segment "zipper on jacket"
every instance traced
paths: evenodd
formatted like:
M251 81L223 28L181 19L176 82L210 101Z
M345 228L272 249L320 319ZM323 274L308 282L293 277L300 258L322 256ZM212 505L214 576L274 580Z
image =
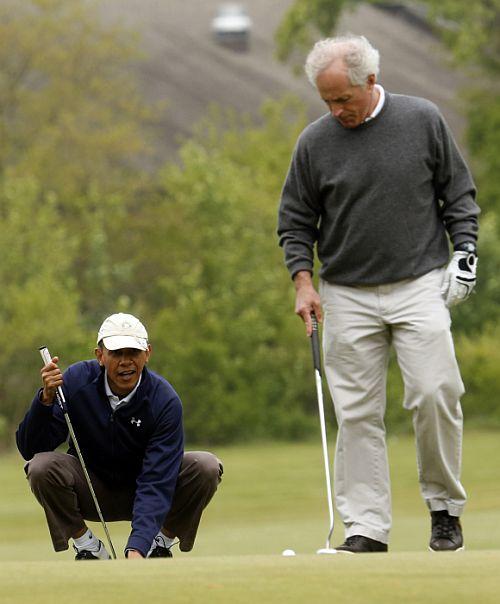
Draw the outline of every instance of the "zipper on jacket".
M111 443L111 462L113 469L115 466L115 426L114 415L116 411L112 410L110 415L110 419ZM114 471L113 472L112 477L115 482L116 478Z

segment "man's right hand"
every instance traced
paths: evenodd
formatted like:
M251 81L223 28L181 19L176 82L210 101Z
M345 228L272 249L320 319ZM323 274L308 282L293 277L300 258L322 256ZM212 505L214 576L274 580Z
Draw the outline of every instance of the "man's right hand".
M294 277L294 282L296 290L296 296L295 313L302 318L306 326L306 332L309 337L312 333L312 324L311 315L313 312L320 323L322 319L322 314L320 297L313 285L311 274L307 271L299 271Z
M126 558L129 559L144 559L144 556L137 550L131 549L127 551Z
M60 358L56 357L53 357L50 363L46 364L41 370L42 382L43 380L42 404L49 406L52 405L56 392L57 387L62 386L63 382L63 378L62 373L57 364Z

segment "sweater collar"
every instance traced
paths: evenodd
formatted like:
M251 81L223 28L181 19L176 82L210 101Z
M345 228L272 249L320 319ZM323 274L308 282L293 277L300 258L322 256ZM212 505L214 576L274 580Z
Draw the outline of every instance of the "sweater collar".
M385 101L385 91L383 87L379 84L375 84L375 88L379 94L379 98L377 103L372 113L363 121L367 122L375 118L381 111L384 105Z
M339 131L349 136L362 131L368 128L370 128L380 120L388 109L391 102L391 94L384 90L383 100L381 104L382 94L371 116L355 128L349 129L345 128L329 113L324 115L324 117L329 119L331 125Z

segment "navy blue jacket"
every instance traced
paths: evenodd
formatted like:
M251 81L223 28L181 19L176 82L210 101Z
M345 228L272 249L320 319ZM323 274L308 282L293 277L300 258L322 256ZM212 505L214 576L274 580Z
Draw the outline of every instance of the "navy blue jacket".
M79 362L69 367L63 374L63 389L70 419L84 459L89 470L110 486L128 487L136 489L132 520L132 529L126 549L136 549L145 555L171 506L177 478L183 456L182 405L177 393L164 378L144 368L140 385L131 400L113 411L105 391L104 372L96 360ZM17 447L27 461L37 453L54 450L68 438L68 428L58 403L48 406L41 404L39 390L16 434ZM68 453L76 456L75 448L70 441Z

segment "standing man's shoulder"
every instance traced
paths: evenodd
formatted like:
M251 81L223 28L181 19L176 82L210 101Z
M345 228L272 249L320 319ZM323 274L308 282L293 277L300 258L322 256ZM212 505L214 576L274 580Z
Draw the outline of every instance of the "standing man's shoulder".
M330 114L326 114L307 125L300 134L297 140L297 148L305 148L327 139L331 136L332 128L334 125Z
M388 101L393 109L408 116L420 119L424 118L431 119L441 119L442 115L438 106L434 103L426 98L408 95L389 93L391 94L386 93Z

